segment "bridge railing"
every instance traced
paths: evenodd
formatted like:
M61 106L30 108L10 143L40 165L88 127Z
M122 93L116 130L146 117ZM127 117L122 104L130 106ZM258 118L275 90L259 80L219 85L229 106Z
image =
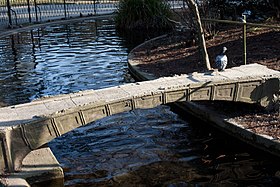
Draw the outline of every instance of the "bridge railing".
M1 0L0 5L0 28L19 25L27 23L32 23L45 22L58 19L67 19L75 17L93 15L110 14L117 10L118 5L120 0ZM183 6L183 0L164 0L170 4L171 8L178 8Z

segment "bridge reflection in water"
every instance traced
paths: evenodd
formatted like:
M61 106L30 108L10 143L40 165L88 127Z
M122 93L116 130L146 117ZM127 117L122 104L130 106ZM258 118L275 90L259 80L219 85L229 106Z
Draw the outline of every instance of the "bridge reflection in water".
M107 115L106 111L107 111L109 115L110 114L114 113L110 107L109 105L103 109L105 109L106 116ZM159 89L161 93L162 90L164 90L163 87ZM61 135L61 132L59 131L58 131L53 134L58 133L59 136L59 132ZM125 107L127 103L124 103L124 105ZM80 124L83 124L81 123L83 122L79 121ZM65 111L66 113L70 111ZM78 120L81 118L77 118ZM164 101L164 99L161 100ZM128 106L127 106L128 108L130 107ZM33 119L36 120L36 118ZM157 99L156 101L158 101ZM62 114L61 112L60 114Z

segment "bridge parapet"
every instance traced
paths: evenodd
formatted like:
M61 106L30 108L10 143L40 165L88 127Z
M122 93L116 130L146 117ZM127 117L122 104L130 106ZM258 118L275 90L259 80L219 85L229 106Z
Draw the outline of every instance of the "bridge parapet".
M162 104L185 101L206 100L221 100L236 101L251 103L259 103L263 106L269 106L272 102L274 95L279 93L280 79L280 72L272 70L257 64L248 65L229 69L223 72L194 73L194 74L160 78L155 80L129 84L97 90L89 90L70 94L51 97L24 104L0 108L0 174L4 174L7 172L12 172L20 169L22 161L29 152L38 148L55 138L80 126L85 125L98 119L121 112L133 110L139 108L152 108Z

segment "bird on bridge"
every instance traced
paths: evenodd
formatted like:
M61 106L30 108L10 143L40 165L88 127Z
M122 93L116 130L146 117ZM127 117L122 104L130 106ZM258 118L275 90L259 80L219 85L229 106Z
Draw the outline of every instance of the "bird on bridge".
M224 71L224 69L225 69L227 65L228 59L225 53L226 53L227 49L226 47L223 47L221 52L220 54L216 56L215 61L215 68L216 68L220 71Z

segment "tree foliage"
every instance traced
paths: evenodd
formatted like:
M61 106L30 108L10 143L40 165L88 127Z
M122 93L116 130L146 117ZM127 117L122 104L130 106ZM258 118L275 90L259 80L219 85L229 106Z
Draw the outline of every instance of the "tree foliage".
M280 19L280 0L201 0L202 4L207 4L211 8L216 8L217 10L220 14L220 18L223 19L226 17L231 17L234 19L239 16L246 10L250 10L252 13L252 17L255 18L257 17L262 18L273 16L275 16Z
M168 4L161 0L121 0L117 12L117 14L115 19L117 28L133 30L134 29L168 29L173 28L174 24L170 20L173 14Z
M277 18L280 19L280 0L267 0L269 4L273 9L275 12Z

